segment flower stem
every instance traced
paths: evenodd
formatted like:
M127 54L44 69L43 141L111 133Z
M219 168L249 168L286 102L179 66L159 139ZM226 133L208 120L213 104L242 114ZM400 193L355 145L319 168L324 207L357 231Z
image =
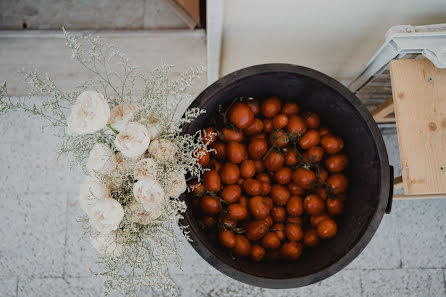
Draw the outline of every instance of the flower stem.
M120 133L109 124L107 124L105 125L117 135L118 134Z

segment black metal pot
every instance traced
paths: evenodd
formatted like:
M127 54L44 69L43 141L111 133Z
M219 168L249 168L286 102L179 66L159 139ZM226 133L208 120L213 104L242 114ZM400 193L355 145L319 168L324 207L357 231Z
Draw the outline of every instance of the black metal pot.
M208 263L225 274L239 281L252 285L269 288L293 288L308 285L325 279L342 269L361 253L376 231L386 210L390 211L392 195L393 169L389 164L386 149L380 132L370 113L355 95L337 81L317 71L304 67L286 64L265 64L246 68L232 73L222 78L210 86L197 97L190 107L204 108L207 112L185 128L184 133L192 133L206 127L220 104L226 105L236 97L244 96L263 99L274 94L285 100L295 101L302 107L319 113L325 124L344 139L346 150L350 160L349 170L350 184L348 195L348 201L345 205L344 215L338 221L339 231L333 239L325 241L316 248L306 249L300 259L295 262L274 262L254 263L248 260L232 259L218 243L211 241L200 227L197 220L189 209L186 213L183 223L190 226L191 245ZM189 207L191 199L184 195Z

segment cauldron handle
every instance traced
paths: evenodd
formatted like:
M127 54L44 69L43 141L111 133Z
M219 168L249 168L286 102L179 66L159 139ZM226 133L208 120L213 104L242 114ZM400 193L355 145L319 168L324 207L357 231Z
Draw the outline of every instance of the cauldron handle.
M390 186L388 200L387 205L385 211L386 214L390 214L392 206L393 196L393 192L394 174L394 167L390 165Z

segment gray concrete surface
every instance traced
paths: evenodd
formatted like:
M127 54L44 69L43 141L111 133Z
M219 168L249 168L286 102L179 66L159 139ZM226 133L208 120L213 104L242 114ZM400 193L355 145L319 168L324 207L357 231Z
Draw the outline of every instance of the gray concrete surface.
M81 0L71 1L49 0L2 0L0 3L0 29L39 29L43 30L54 29L61 29L63 25L69 30L98 29L183 29L188 27L163 3L163 0L115 0L99 1Z
M78 241L82 230L76 220L81 213L77 200L78 186L82 179L79 170L69 170L66 160L56 158L57 139L40 131L41 120L17 113L0 117L0 223L0 297L102 296L101 282L89 275L88 268L94 264L96 253L88 242ZM198 297L297 296L343 296L362 297L376 296L445 297L446 241L446 198L437 200L403 201L394 202L392 213L385 216L376 234L364 252L344 270L330 278L317 284L293 290L270 290L251 287L233 280L220 273L203 260L189 246L184 250L185 258L184 271L173 271L182 296ZM390 155L391 163L399 167L397 140L394 129L387 129L382 132ZM147 289L141 296L164 296Z

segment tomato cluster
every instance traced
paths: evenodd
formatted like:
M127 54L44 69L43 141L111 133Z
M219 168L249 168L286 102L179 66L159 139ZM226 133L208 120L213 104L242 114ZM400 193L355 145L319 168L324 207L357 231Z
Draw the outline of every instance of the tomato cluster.
M300 112L300 108L295 102L283 102L277 97L270 97L262 102L251 98L243 99L236 99L227 111L223 113L223 126L217 129L215 125L205 128L205 134L214 152L202 154L198 162L203 166L209 168L202 177L202 183L194 182L190 184L194 197L193 208L203 228L234 256L241 258L248 257L257 262L267 259L277 259L298 260L304 249L318 245L321 239L329 239L336 235L338 228L334 218L342 214L348 186L348 179L343 173L348 164L348 158L343 149L344 145L343 139L331 132L329 128L320 125L320 115L310 111Z

